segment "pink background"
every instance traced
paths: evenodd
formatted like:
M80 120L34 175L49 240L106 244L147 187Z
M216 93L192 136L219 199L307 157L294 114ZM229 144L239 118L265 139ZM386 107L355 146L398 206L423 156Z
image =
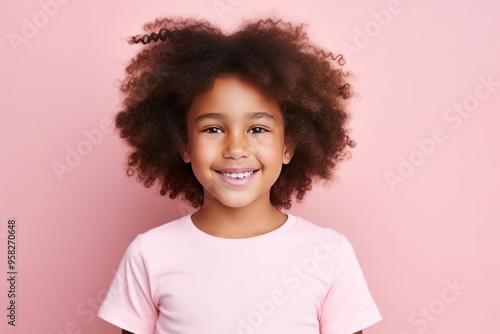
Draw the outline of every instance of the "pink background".
M144 23L162 14L203 17L229 30L241 20L271 12L282 14L284 18L309 23L309 38L336 53L349 49L347 67L356 73L354 87L358 94L352 105L351 135L357 142L352 159L341 164L338 181L328 188L319 183L302 204L293 206L292 213L344 233L353 244L371 290L385 320L364 331L371 334L474 333L495 331L499 297L500 171L500 115L500 39L499 6L492 1L362 1L195 0L185 1L73 1L53 7L43 6L56 0L9 2L0 15L1 43L1 81L0 268L0 333L119 333L118 329L94 316L126 247L137 234L190 212L189 205L163 197L126 176L122 167L126 150L116 135L100 124L112 119L117 110L118 93L112 81L122 77L123 65L139 48L126 44L126 37L140 33ZM7 326L6 247L7 219L16 218L18 226L18 274L17 327ZM52 164L64 163L69 150L78 148L87 154L73 164L72 170L57 177ZM22 33L26 22L38 23L38 32L24 28L27 39L15 48L8 38ZM378 24L373 13L392 10L391 18ZM463 103L470 112L465 118L450 109ZM386 180L387 173L404 173L393 186ZM94 144L87 146L85 131L94 133ZM213 5L227 3L226 12L218 12ZM496 82L487 89L479 78ZM447 283L461 286L451 291Z

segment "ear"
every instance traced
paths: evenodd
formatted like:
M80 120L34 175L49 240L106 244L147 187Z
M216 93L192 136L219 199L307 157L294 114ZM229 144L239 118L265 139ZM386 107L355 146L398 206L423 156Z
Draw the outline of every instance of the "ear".
M290 138L289 136L285 138L285 142L283 154L283 159L282 163L284 164L288 164L291 160L295 151L296 145L294 141L291 137Z
M187 163L191 162L190 154L189 149L187 144L182 144L180 152L181 157L184 162Z

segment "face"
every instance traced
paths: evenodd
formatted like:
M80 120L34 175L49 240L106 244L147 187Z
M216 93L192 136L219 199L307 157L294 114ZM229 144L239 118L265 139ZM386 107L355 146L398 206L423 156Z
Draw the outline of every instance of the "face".
M258 88L234 76L215 78L213 87L208 91L196 97L187 114L187 125L188 143L180 152L185 163L190 162L195 176L204 188L204 206L213 203L235 208L247 206L255 202L270 204L270 189L280 175L282 164L288 164L292 158L293 152L285 143L284 123L282 114L277 103L264 96Z

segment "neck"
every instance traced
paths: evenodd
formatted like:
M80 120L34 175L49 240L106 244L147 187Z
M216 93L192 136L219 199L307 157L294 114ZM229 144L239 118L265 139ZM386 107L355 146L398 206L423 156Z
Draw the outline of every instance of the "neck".
M229 207L209 197L205 197L204 206L192 215L193 222L197 228L211 235L228 238L244 238L259 235L274 230L283 224L286 220L286 215L271 205L269 198L264 197L244 207Z

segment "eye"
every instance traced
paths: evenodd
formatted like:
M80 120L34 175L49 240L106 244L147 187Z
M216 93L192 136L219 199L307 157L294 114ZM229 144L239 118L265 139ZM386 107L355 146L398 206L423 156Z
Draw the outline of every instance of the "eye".
M263 133L267 132L267 129L266 129L262 127L254 127L249 131L256 133Z
M223 131L220 128L216 127L211 127L204 129L203 132L212 133L220 133Z

